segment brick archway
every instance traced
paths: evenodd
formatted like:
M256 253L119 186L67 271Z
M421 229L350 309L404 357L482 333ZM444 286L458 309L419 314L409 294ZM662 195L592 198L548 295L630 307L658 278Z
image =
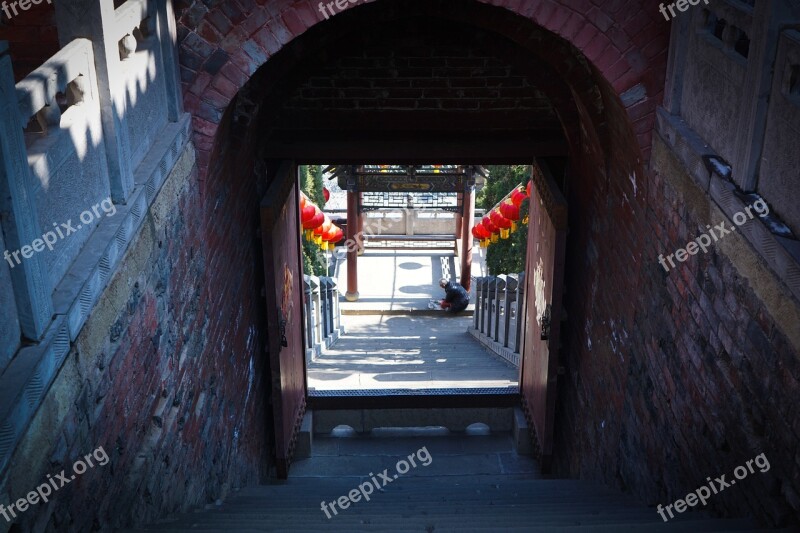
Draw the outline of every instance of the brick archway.
M634 4L618 1L599 6L586 0L574 5L568 0L535 2L474 0L451 12L454 19L468 19L487 28L499 29L515 41L522 43L528 39L524 22L531 22L559 36L576 48L607 82L625 106L644 160L648 159L656 108L662 97L668 38L668 26L656 9L647 9L643 0ZM281 0L259 3L254 0L221 3L211 8L196 0L181 9L179 24L181 72L186 108L194 117L194 130L201 174L205 176L222 114L234 97L256 71L278 52L313 27L336 24L336 17L348 17L351 11L372 9L388 0L354 6L327 21L310 0L299 1ZM506 27L508 11L526 20ZM503 9L488 10L479 8L493 5Z
M350 56L334 53L325 55L325 46L337 46L338 39L364 33L365 25L383 23L385 28L404 18L428 18L485 36L491 52L507 61L508 69L542 69L533 86L542 89L556 114L561 130L551 130L567 139L569 161L564 183L570 211L570 234L567 246L567 301L572 329L569 334L566 358L576 368L596 364L592 372L607 373L623 381L627 368L608 358L596 363L589 349L574 340L585 335L600 339L612 337L615 323L633 332L637 310L629 299L647 279L646 258L652 246L648 217L652 190L643 168L648 159L656 107L660 103L667 52L667 26L648 10L636 11L623 2L610 6L611 15L588 3L585 11L550 2L515 2L510 8L472 0L380 0L358 5L326 21L315 13L312 2L253 4L243 11L240 0L209 10L200 1L181 12L181 67L187 111L192 112L204 208L197 218L203 217L208 287L236 287L236 292L258 294L263 280L258 261L262 253L257 235L259 199L263 197L269 176L264 148L280 137L271 130L270 108L286 100L321 67ZM585 399L574 386L563 401L567 411ZM622 394L606 404L621 417L625 411ZM558 445L577 455L576 445L560 435ZM458 124L440 129L443 136L460 133ZM320 103L318 115L329 116L328 99ZM379 131L374 120L359 140ZM270 334L253 314L252 320L265 338ZM345 159L360 159L347 146ZM349 50L358 49L358 40L349 40ZM372 43L382 43L380 26ZM520 119L510 114L519 133ZM342 125L331 121L331 132ZM478 121L486 113L478 107ZM322 157L313 162L334 162Z

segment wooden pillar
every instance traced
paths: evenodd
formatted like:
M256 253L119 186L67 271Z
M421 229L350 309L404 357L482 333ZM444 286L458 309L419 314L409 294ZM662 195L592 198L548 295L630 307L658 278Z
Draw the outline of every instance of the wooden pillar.
M456 213L455 218L455 225L456 223L455 232L455 236L457 239L461 237L463 229L462 228L463 218L462 213ZM457 204L463 205L463 201L464 193L457 193Z
M351 302L357 301L359 297L357 281L357 264L359 245L359 228L358 197L359 193L353 192L347 192L347 291L345 295L346 299Z
M364 253L365 243L364 245L365 239L364 227L365 221L365 214L361 208L363 201L363 193L358 193L358 202L356 208L358 224L357 231L358 255L362 255Z
M474 241L472 231L474 225L475 211L475 191L474 186L468 189L464 195L462 229L461 235L462 243L461 270L461 276L460 283L469 292L471 281L472 252Z

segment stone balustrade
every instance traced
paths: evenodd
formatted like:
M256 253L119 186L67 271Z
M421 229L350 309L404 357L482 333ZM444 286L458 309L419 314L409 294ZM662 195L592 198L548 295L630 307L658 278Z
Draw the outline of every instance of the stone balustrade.
M323 349L329 348L343 333L341 322L340 295L337 281L333 278L304 275L304 296L303 300L305 323L305 337L307 362L311 361L319 355Z
M475 306L472 326L469 331L477 340L518 368L524 331L524 273L481 277L476 279L474 285L476 293Z

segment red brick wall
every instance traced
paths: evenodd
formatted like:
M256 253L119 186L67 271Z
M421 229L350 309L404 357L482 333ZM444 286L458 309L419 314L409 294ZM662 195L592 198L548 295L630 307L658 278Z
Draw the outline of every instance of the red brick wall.
M0 40L9 40L9 47L13 65L15 81L20 81L56 53L60 49L55 19L55 5L44 2L38 5L31 5L30 9L26 11L18 10L18 15L13 16L13 10L11 19L6 18L5 13L0 10Z
M306 32L353 31L361 13L391 18L415 9L428 9L502 35L525 51L543 45L531 39L531 21L567 39L587 57L595 75L583 68L577 55L547 46L543 55L576 96L575 117L563 126L582 138L573 145L568 196L571 212L566 278L569 319L564 330L566 375L560 383L556 450L559 472L613 483L653 501L666 503L697 487L708 475L719 474L762 451L771 458L774 472L717 499L727 510L752 510L766 520L779 521L797 490L796 432L797 358L745 283L736 276L726 258L711 254L667 279L655 259L660 252L685 245L686 227L698 226L672 191L667 177L643 171L650 155L655 110L663 87L668 26L650 3L616 1L496 1L503 9L487 11L486 2L412 3L371 1L322 23L314 1L233 0L216 3L188 0L179 5L181 72L187 109L192 113L198 157L197 180L179 198L147 268L139 275L139 290L109 339L109 381L97 390L87 388L85 405L77 406L55 455L63 462L77 450L103 443L116 448L115 470L131 472L129 487L108 487L108 478L93 477L81 482L96 486L97 501L76 496L51 517L55 526L70 520L85 526L95 505L103 524L148 519L186 503L207 502L227 483L252 482L263 469L268 440L263 323L259 298L262 281L258 262L257 211L265 174L257 164L260 136L258 90L240 91L259 67L283 61L277 53ZM646 97L623 108L619 96L640 85ZM257 377L251 396L247 396L251 360ZM192 346L182 368L179 354L187 343ZM111 399L94 408L98 395ZM309 100L329 98L311 91ZM135 501L133 513L125 512L129 501ZM775 369L765 377L763 367Z
M700 220L688 210L689 201L675 186L683 171L660 150L652 162L659 171L632 174L638 158L632 136L651 138L650 131L631 131L621 106L613 105L603 140L613 155L606 166L589 158L572 159L572 177L596 175L594 187L571 186L569 199L571 213L566 275L568 320L565 324L563 361L567 373L559 382L555 451L556 471L562 475L595 479L630 491L651 505L668 505L723 473L730 479L735 468L763 452L771 462L771 471L754 475L710 500L708 509L724 516L754 516L763 525L797 524L800 519L800 463L797 452L800 423L795 407L800 400L800 366L798 354L747 281L738 274L731 260L714 248L667 274L657 261L658 255L671 253L702 232L711 220Z
M145 221L140 244L134 244L123 264L133 272L122 271L109 292L131 291L121 314L107 319L102 303L87 323L64 367L87 368L71 392L75 397L61 426L54 428L52 449L40 477L70 467L76 459L102 445L111 458L110 464L92 469L60 492L58 498L23 515L23 531L45 526L52 531L89 531L98 526L120 527L149 522L223 497L233 489L265 481L270 455L269 386L261 290L260 245L256 237L258 194L256 181L243 180L226 191L215 191L215 202L209 208L200 194L196 165L184 186L174 189L169 181L157 202L163 216ZM95 345L98 320L108 320L111 325L101 336L101 347ZM15 497L23 496L22 488L13 482L9 488ZM249 208L244 207L243 198L253 199Z

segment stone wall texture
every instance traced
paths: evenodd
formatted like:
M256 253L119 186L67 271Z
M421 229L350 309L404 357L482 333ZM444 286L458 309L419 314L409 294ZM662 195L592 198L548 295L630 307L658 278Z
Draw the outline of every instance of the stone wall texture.
M30 492L50 475L72 467L73 462L102 445L111 459L108 465L92 469L57 493L59 497L26 513L20 525L24 530L85 531L152 521L167 514L224 497L229 490L264 480L268 468L267 383L258 291L239 291L240 282L254 287L255 247L240 242L234 249L222 250L204 230L203 202L199 195L194 150L190 143L161 190L137 239L133 241L117 272L75 344L11 462L7 485L1 489L12 502ZM232 233L240 222L234 209L230 215L216 217L214 223Z
M798 401L798 308L736 235L667 274L656 261L659 253L672 253L721 216L694 187L653 132L655 110L663 92L668 27L651 3L616 0L541 1L499 0L478 3L504 8L481 22L487 28L514 12L520 21L507 31L515 39L536 23L569 41L581 53L558 58L577 101L575 122L564 126L577 136L567 182L570 213L566 284L568 319L563 330L565 375L559 382L555 466L559 474L597 480L628 490L651 503L666 504L763 452L773 466L768 474L757 474L711 501L712 508L735 514L755 514L763 523L787 523L799 510L800 472ZM25 516L23 527L82 530L150 521L173 511L224 497L231 488L265 479L270 446L269 371L265 360L258 209L267 169L257 167L258 131L235 122L230 111L251 76L289 43L324 21L312 0L183 0L178 2L181 72L186 108L193 115L194 147L187 150L150 211L149 218L81 335L15 456L7 486L0 491L17 498L101 444L112 458L109 466L89 471L50 503ZM308 86L308 99L330 98ZM459 16L468 17L467 1Z
M730 481L736 467L764 452L772 467L767 473L757 472L709 501L709 510L731 516L754 516L764 525L797 523L800 512L800 419L795 408L800 400L800 309L787 290L760 261L749 244L738 234L727 235L705 254L698 254L668 273L658 264L658 255L672 253L726 218L694 183L663 141L656 136L650 174L638 184L640 200L622 212L604 197L597 197L588 215L593 228L570 239L568 255L566 345L562 356L567 375L559 384L556 469L559 474L600 480L631 492L650 504L669 504L724 473ZM572 228L585 228L586 224L578 222Z

